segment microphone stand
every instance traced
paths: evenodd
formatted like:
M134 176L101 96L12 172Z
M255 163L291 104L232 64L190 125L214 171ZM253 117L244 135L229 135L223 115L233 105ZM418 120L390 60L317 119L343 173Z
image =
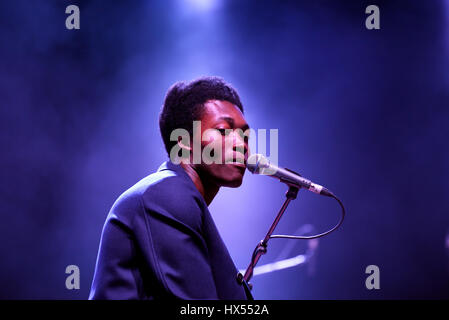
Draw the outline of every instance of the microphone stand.
M280 180L285 183L290 187L286 193L286 198L275 219L264 239L257 245L252 256L251 261L248 267L245 272L244 276L239 272L237 276L237 280L241 285L244 281L248 283L248 285L251 290L253 285L248 282L252 277L254 268L258 262L261 256L267 252L267 245L270 238L280 220L288 205L292 200L296 199L298 192L300 188L298 185L286 180Z

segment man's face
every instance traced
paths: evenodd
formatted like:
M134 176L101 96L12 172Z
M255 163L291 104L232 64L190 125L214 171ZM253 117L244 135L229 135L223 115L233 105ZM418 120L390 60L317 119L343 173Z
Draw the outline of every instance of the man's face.
M219 186L232 187L237 187L241 185L244 173L246 169L245 165L248 154L248 138L242 134L249 128L240 109L230 102L217 100L211 100L205 103L201 119L201 138L202 136L201 149L203 155L204 148L207 147L206 151L212 150L221 150L221 156L212 152L216 159L221 158L220 163L216 163L206 164L203 157L201 164L195 167L200 174L202 179L206 179L210 182ZM205 153L210 154L210 152Z

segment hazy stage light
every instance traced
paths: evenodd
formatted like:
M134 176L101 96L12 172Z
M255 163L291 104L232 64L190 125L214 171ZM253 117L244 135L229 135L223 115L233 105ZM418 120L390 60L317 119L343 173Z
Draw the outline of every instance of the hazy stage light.
M218 1L216 0L185 0L186 4L191 7L197 10L203 12L205 12L209 11L213 9L218 5Z

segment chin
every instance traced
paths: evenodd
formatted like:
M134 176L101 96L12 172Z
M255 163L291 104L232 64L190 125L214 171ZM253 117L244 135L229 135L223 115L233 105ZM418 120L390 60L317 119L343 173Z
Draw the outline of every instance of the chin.
M214 167L213 170L209 170L209 176L221 187L226 187L235 188L240 187L242 183L245 170L239 167L231 166L225 166L221 165L218 167Z
M235 180L231 181L227 186L226 184L226 187L235 188L240 187L242 183L242 179L237 179L239 180Z
M225 187L235 188L240 187L243 181L243 174L237 174L235 175L223 177L225 178L221 181L223 181L222 186Z

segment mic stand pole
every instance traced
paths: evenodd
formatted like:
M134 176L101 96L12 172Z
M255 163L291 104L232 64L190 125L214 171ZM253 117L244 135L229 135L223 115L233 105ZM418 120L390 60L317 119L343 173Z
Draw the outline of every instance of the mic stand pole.
M250 289L252 289L252 285L248 283L251 278L253 274L253 270L260 258L263 253L264 255L267 251L267 246L269 239L280 220L287 207L291 200L297 199L296 198L299 190L299 186L288 181L282 180L280 181L285 183L290 187L286 193L286 198L274 221L264 239L260 241L255 250L252 256L251 261L248 267L245 272L244 276L238 272L237 279L239 283L247 282Z

